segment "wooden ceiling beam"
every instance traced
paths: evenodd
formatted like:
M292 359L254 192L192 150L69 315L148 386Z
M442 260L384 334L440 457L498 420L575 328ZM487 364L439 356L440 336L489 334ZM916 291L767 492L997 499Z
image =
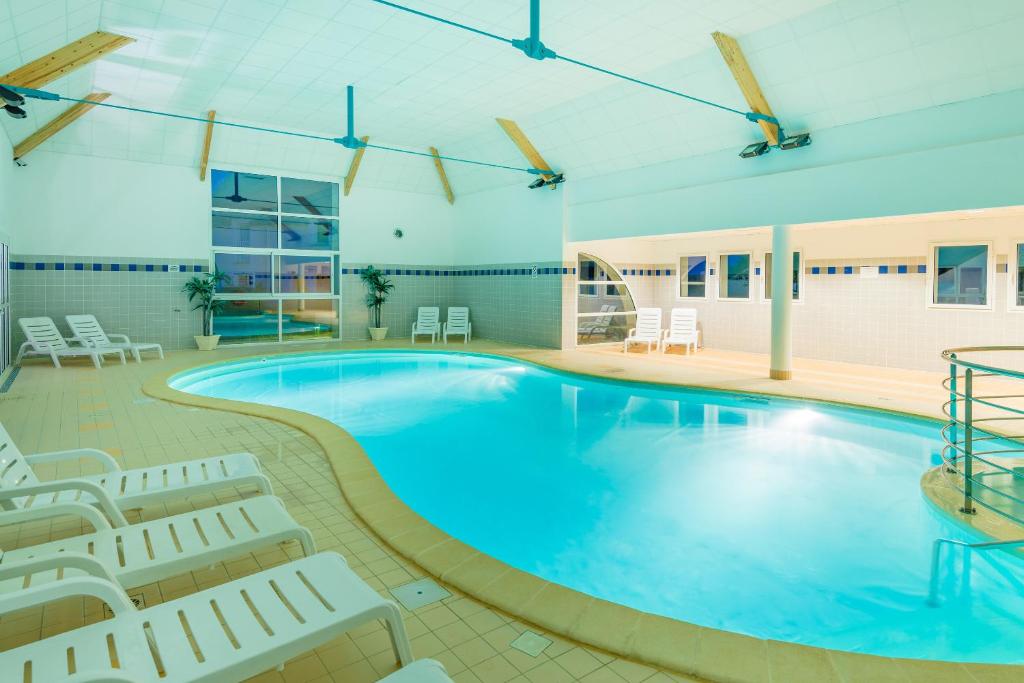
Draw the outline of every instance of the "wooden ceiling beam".
M356 150L351 162L348 173L344 179L344 196L348 196L354 183L363 155L367 147L361 147ZM360 139L364 143L368 143L369 136L364 136Z
M443 188L449 204L454 204L454 196L452 191L438 151L435 147L428 147L431 154Z
M199 176L201 181L205 181L207 173L209 158L212 142L214 123L216 114L215 110L209 110L207 119L208 121L206 128L200 162L200 167Z
M551 167L544 159L520 128L516 122L508 119L496 118L497 122L513 142L516 145L533 168L541 170L553 170ZM549 180L552 176L550 174L544 174L542 177Z
M111 93L100 92L87 95L84 99L90 101L76 103L16 145L13 151L13 158L18 159L24 156L54 135L87 113L95 107L95 103L105 101Z
M121 35L97 31L52 52L1 76L0 83L27 88L39 88L101 57L136 41L132 38Z
M729 35L719 32L713 32L712 36L723 58L730 70L752 112L775 117L737 41ZM773 147L779 144L779 127L774 123L767 121L757 121L767 140Z

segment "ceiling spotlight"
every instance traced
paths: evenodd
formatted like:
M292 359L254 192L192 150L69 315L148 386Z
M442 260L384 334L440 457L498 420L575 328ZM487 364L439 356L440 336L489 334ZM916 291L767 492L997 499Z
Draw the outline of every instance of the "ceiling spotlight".
M558 173L548 180L546 184L552 186L560 184L564 182L564 173Z
M25 111L19 107L11 104L4 105L4 109L9 116L16 119L24 119L27 115Z
M9 104L17 106L23 105L25 101L24 97L20 94L4 86L0 86L0 97Z
M770 144L766 141L761 141L747 146L739 154L740 158L751 158L760 156L766 154L770 151Z
M811 137L809 133L803 133L795 135L788 136L781 140L778 147L783 150L787 150L794 149L810 145L811 143Z
M530 189L535 189L545 186L546 182L543 177L539 177L527 186Z

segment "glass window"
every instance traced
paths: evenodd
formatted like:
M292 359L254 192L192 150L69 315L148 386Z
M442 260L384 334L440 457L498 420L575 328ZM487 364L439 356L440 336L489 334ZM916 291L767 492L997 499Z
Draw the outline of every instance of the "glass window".
M578 262L579 296L577 300L577 344L582 345L615 342L621 343L630 328L635 325L635 306L625 282L614 268L598 258L580 253Z
M793 252L793 281L792 298L796 300L800 299L800 283L801 277L800 256L800 252ZM770 300L772 296L772 252L765 253L765 264L764 268L765 278L765 299Z
M988 247L984 245L950 245L935 247L934 256L935 272L933 280L933 303L949 305L977 305L982 306L987 304L988 259Z
M271 256L266 254L215 253L215 268L227 274L227 281L217 290L224 293L271 293Z
M270 212L278 212L277 177L271 176L216 170L211 175L212 200L214 208Z
M703 256L684 256L680 258L679 271L679 296L685 298L704 298L706 294L707 274L707 258Z
M221 343L247 343L277 341L279 337L278 300L243 299L245 300L226 300L223 310L215 315L213 321L213 333L221 336Z
M213 245L225 247L268 248L276 248L278 244L278 220L276 216L270 216L222 211L214 211L212 219L213 225Z
M281 177L281 212L286 213L305 214L317 216L339 216L339 199L338 184L327 182Z
M315 256L285 255L277 255L275 278L276 292L284 294L304 294L308 293L327 294L332 294L331 277L331 259L327 257Z
M338 326L338 316L337 301L333 299L283 299L281 303L282 307L282 339L286 341L301 340L315 338L332 338L337 336Z
M325 250L338 251L338 219L290 217L281 216L281 249L310 250Z
M1016 265L1015 269L1016 285L1015 289L1016 293L1016 305L1024 308L1024 244L1018 244L1016 251Z
M724 254L720 256L719 273L719 298L726 299L750 299L750 264L751 258L750 254Z

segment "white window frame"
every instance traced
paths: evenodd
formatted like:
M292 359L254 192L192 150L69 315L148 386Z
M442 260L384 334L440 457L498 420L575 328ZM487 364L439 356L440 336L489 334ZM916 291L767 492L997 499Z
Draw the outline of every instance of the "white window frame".
M767 290L768 274L767 261L768 255L773 253L769 248L761 253L762 260L760 265L761 275L761 281L759 289L760 295L760 299L762 303L770 303L771 299L768 295ZM803 303L807 281L805 272L806 268L802 249L793 249L792 252L799 255L799 267L800 285L797 298L792 299L794 304Z
M1016 289L1017 283L1017 255L1019 247L1024 245L1024 238L1010 240L1011 250L1007 260L1007 307L1009 312L1024 312L1024 305L1018 305L1016 302L1017 293Z
M675 290L675 297L677 301L705 301L710 298L711 282L712 276L709 274L713 264L709 253L682 253L676 256L676 266L677 272ZM703 257L705 261L706 278L705 283L705 292L703 296L683 296L681 287L682 285L682 259L692 257Z
M275 177L277 186L278 212L214 207L211 199L210 216L211 272L216 266L216 254L248 254L270 257L270 292L254 293L240 293L230 292L218 293L214 298L226 301L275 301L277 305L278 331L276 340L268 339L229 345L240 346L275 344L305 344L325 341L325 338L289 340L283 339L283 318L284 302L291 300L334 300L337 317L337 330L334 336L327 338L336 341L342 339L342 301L340 273L341 263L341 183L330 179L287 174L288 178L334 184L338 186L339 198L338 215L322 215L322 219L338 221L338 245L336 250L312 249L286 249L282 247L281 224L284 218L310 218L312 214L304 214L281 211L281 187L282 175L278 171L248 170L239 173L251 173ZM214 212L220 212L273 217L277 219L277 247L230 247L213 245L213 229L212 220ZM329 293L283 293L278 290L278 280L277 261L279 256L319 256L330 263L331 275ZM221 171L232 172L236 170L216 169ZM212 191L212 173L209 187Z
M926 282L925 295L927 308L957 310L993 310L995 295L995 256L993 242L988 240L960 240L958 241L942 241L929 243L926 265ZM955 247L958 246L985 246L987 250L986 265L986 304L943 304L934 302L934 295L935 279L937 275L936 250L941 247Z
M729 302L753 302L756 288L755 264L752 251L738 250L740 251L730 251L717 253L715 259L715 277L716 297L718 301ZM723 271L721 267L722 256L732 256L734 255L744 255L748 256L749 262L749 273L750 283L747 297L731 297L723 296L722 289L722 277Z
M575 330L578 330L580 319L596 318L606 316L614 317L636 315L636 311L618 311L611 313L596 311L582 314L579 310L579 297L594 298L599 297L599 290L594 294L581 294L580 285L612 285L624 287L630 299L635 305L636 297L629 282L618 268L606 260L591 253L584 253L585 255L602 260L615 270L621 280L606 280L596 281L578 280L581 274L577 264L576 282L577 288L576 295L573 299L573 315ZM615 345L621 346L622 341L610 341L581 345L576 341L573 348L580 348ZM576 253L576 262L579 263L580 253ZM573 331L574 341L578 335L578 331Z

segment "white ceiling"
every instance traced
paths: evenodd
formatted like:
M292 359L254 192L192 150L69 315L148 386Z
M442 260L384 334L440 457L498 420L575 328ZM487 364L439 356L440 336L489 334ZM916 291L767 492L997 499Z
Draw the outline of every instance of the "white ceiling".
M758 128L740 117L615 80L559 61L536 62L504 44L361 0L0 0L0 74L100 28L134 37L138 42L46 87L79 98L94 89L112 92L110 102L200 116L212 108L225 120L335 136L344 133L344 85L357 86L356 128L374 142L422 150L432 144L444 153L518 166L526 163L492 119L497 116L516 119L551 165L565 170L571 180L744 145L758 138ZM774 110L790 130L814 130L1024 87L1024 2L1017 0L664 0L636 3L615 0L549 0L543 4L542 38L556 52L654 81L741 109L747 108L708 34L717 29L737 36ZM198 124L97 109L46 144L49 150L196 166L203 132ZM344 175L351 152L333 144L217 128L213 162L320 175ZM512 38L527 33L528 0L404 0L407 5ZM356 184L438 194L441 188L430 160L369 150ZM519 174L448 163L446 167L457 194L529 180ZM0 119L12 142L18 142L66 106L34 100L27 120Z

